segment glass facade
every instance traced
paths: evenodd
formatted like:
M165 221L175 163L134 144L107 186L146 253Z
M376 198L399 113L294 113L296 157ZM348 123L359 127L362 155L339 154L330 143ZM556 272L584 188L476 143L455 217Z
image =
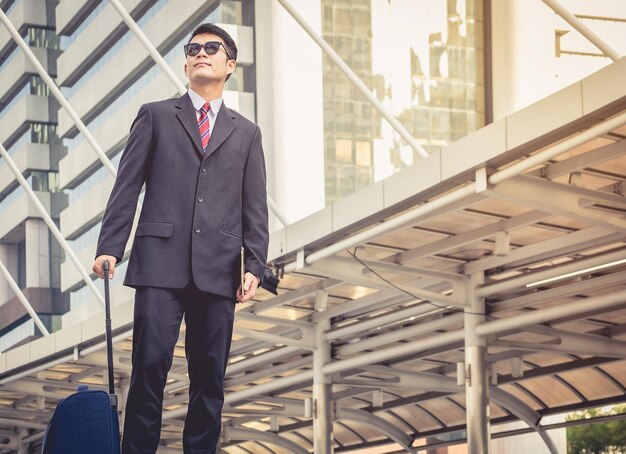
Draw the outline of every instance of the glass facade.
M408 1L390 2L386 0L322 0L322 32L325 39L365 84L429 153L439 149L484 125L483 0L435 0L418 4ZM382 179L415 161L414 152L400 137L328 57L323 55L325 174L326 204Z
M373 175L372 158L372 139L380 134L376 132L377 118L373 113L370 104L330 59L324 53L323 60L324 143L325 147L325 191L326 203L349 194L360 188L371 184ZM350 0L342 1L322 0L322 25L323 37L371 90L373 84L372 61L372 31L371 22L372 8L370 0Z

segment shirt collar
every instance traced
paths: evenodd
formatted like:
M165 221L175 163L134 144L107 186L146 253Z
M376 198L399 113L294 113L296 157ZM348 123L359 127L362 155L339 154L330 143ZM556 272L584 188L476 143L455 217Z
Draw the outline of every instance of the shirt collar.
M188 91L189 96L196 111L198 111L206 102L200 95L193 90L194 89L189 88ZM211 110L216 116L219 111L223 102L223 98L219 98L209 102L211 106Z

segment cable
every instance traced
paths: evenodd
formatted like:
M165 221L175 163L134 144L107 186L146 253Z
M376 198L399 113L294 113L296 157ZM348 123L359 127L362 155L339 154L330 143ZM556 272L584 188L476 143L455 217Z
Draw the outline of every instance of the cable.
M353 252L346 249L346 252L351 255L354 259L376 276L383 281L400 291L424 303L429 304L438 308L455 312L472 315L477 315L481 316L490 317L487 313L466 311L452 306L446 306L438 304L428 300L425 300L402 288L398 286L381 275L356 256L357 247L355 247Z

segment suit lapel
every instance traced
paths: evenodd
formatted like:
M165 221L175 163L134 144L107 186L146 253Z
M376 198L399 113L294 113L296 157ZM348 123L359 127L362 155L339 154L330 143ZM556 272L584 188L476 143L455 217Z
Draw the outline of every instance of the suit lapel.
M226 140L236 127L235 116L223 103L217 116L209 141L206 152L202 152L201 139L196 114L193 104L187 93L179 98L176 107L176 115L188 135L194 144L197 154L201 159L205 159L209 156Z
M203 156L200 134L195 111L193 104L187 93L178 99L178 103L176 105L176 115L195 146L196 151L201 159Z
M218 113L209 141L206 152L204 152L204 159L211 155L229 136L232 133L236 126L235 117L229 109L223 103Z

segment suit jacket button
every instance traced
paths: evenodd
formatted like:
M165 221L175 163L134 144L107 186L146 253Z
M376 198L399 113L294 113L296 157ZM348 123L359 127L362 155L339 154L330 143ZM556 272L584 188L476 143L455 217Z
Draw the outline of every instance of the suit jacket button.
M203 197L198 197L197 200L200 204L201 203L203 202Z
M206 173L207 169L206 171L206 168L202 168L201 171L202 173Z
M199 234L201 231L199 227L195 227L195 233Z

